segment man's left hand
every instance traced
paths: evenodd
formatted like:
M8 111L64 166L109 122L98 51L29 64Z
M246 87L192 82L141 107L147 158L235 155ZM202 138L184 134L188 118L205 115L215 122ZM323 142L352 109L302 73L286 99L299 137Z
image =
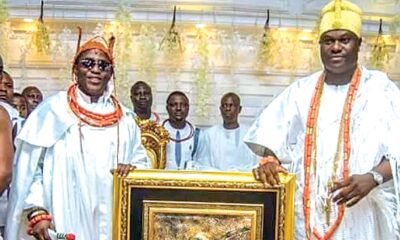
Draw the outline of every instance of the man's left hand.
M134 170L137 168L133 165L129 164L123 164L119 163L117 166L117 167L116 171L118 175L122 177L126 177L129 173L129 172Z
M331 193L337 192L336 196L332 200L338 204L346 204L347 207L351 207L357 203L370 192L373 188L377 186L377 184L374 180L371 174L367 173L362 175L353 175L348 178L344 180L336 181L332 189L331 188Z

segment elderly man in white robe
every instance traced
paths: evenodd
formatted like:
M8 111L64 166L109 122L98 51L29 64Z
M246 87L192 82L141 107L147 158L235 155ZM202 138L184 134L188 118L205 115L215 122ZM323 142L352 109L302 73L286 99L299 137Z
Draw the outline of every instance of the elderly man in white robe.
M239 96L232 92L230 92L223 95L220 102L220 112L223 120L223 124L218 124L204 131L200 140L197 160L195 169L204 170L231 171L251 171L257 162L257 157L243 141L243 139L249 127L248 125L241 123L239 125L239 115L242 109Z
M16 173L13 178L11 190L10 206L6 228L5 239L46 239L50 239L50 228L54 232L75 234L76 239L95 240L108 240L112 238L112 175L110 170L116 168L116 173L125 176L136 167L145 168L149 166L146 154L140 140L140 130L132 119L134 114L122 106L112 94L113 88L112 77L114 73L112 52L114 40L112 37L108 45L103 38L95 37L80 46L81 30L80 32L77 51L73 63L73 83L66 92L61 92L45 100L29 117L17 138L16 158L17 162Z
M398 239L399 231L399 210L400 150L399 146L400 132L400 93L398 87L382 72L369 70L357 64L361 40L361 9L347 0L329 2L321 11L320 36L320 52L324 70L297 81L290 86L267 107L251 127L245 139L248 145L259 155L264 157L254 172L255 178L261 180L267 185L273 185L279 183L278 173L292 172L296 174L297 184L295 205L296 217L296 230L295 239L336 239L391 240ZM281 166L285 163L291 166L286 170Z

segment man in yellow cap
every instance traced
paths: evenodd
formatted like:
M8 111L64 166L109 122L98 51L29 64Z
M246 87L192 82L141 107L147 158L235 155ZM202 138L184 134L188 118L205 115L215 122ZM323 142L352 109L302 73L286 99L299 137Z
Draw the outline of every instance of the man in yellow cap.
M369 70L357 64L361 40L361 10L355 5L347 1L335 0L324 7L321 12L320 39L319 43L323 70L297 81L290 86L269 105L254 123L244 140L252 150L263 158L258 167L253 170L256 179L260 180L267 185L273 185L279 183L278 173L290 172L296 174L297 186L295 202L296 216L296 230L295 239L361 239L365 240L394 239L399 232L399 210L400 150L398 142L400 138L400 92L394 83L382 72Z
M12 182L10 202L5 239L45 239L49 239L54 232L75 234L77 239L94 240L112 240L112 178L111 169L116 168L117 174L125 175L136 167L147 168L149 165L145 151L140 142L140 130L132 119L134 114L122 106L112 94L114 69L113 60L113 39L107 44L103 38L96 37L80 46L79 41L76 55L73 61L73 82L67 91L61 92L47 99L32 112L17 138L16 153L17 168Z

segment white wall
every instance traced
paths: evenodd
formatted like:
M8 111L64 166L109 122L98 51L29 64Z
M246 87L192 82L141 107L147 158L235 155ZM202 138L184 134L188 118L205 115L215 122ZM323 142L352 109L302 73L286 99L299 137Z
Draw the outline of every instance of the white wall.
M151 38L157 46L153 49L155 56L153 66L157 77L153 80L154 106L155 110L161 113L162 117L166 118L165 101L168 93L174 90L181 90L187 93L191 101L190 119L195 123L202 126L214 124L220 121L218 106L220 97L228 91L236 92L241 96L243 109L241 116L241 121L249 123L256 117L265 106L287 86L296 79L315 71L319 61L315 52L317 45L312 42L313 34L309 32L315 22L317 13L309 9L319 8L323 1L304 1L301 5L301 11L310 12L308 16L302 16L300 20L294 15L300 8L294 9L289 7L291 1L273 1L271 7L282 13L287 12L292 14L287 16L275 14L271 24L273 28L293 25L294 18L297 30L290 29L290 34L285 31L275 31L276 40L273 52L274 59L272 65L263 64L255 66L259 42L263 32L264 15L259 14L266 11L260 8L259 2L246 6L242 4L237 5L221 1L214 7L219 11L229 18L230 24L218 22L206 22L202 17L208 14L211 20L215 12L187 11L179 15L177 24L181 33L184 49L180 63L171 65L160 50L158 52L158 45L168 29L171 17L169 3L153 1L152 2L161 6L157 16L150 15L147 26L152 26ZM66 89L70 82L70 64L76 48L76 26L82 26L86 34L84 40L95 33L104 32L108 36L113 29L110 19L113 15L111 5L107 3L104 9L99 7L90 12L86 8L87 16L83 17L83 6L69 5L63 8L56 8L55 0L52 12L54 16L46 20L52 43L53 53L44 56L37 54L30 40L32 33L32 24L23 22L21 18L25 15L31 15L35 4L28 2L25 10L22 1L11 1L11 19L7 29L0 29L0 37L2 41L0 52L5 58L8 70L15 80L15 90L20 91L27 85L36 85L48 96L60 90ZM130 56L123 66L128 67L126 79L118 79L118 95L126 105L130 107L129 96L129 87L137 80L144 80L139 70L143 63L143 52L140 48L146 40L141 37L141 29L144 19L132 22L129 31L132 42L125 52L129 52ZM207 105L207 116L202 118L196 110L199 104L196 83L196 69L200 58L197 52L196 32L195 23L206 23L208 54L208 71L207 78L209 85ZM386 40L390 45L389 52L391 57L385 68L396 82L400 81L400 56L399 38L391 37ZM360 54L360 62L367 64L375 37L376 22L368 20L363 47ZM56 16L61 11L68 15L73 14L72 8L78 9L77 19ZM143 8L144 2L150 5L151 1L139 1L136 3ZM106 11L105 18L101 17L97 11ZM165 13L165 20L161 21L156 18ZM138 12L133 18L140 16L144 17L144 12ZM226 11L226 6L230 6L231 11ZM151 11L155 11L157 5L154 5ZM383 29L389 29L387 23ZM269 4L265 1L263 7ZM257 10L256 15L251 11ZM1 50L6 46L7 51Z

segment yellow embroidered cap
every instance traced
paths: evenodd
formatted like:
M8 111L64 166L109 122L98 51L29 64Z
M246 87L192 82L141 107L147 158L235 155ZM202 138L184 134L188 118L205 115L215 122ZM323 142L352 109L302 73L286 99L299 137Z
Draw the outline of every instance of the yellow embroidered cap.
M360 8L356 5L348 1L344 0L334 0L327 4L321 11L321 19L319 31L319 38L324 33L331 30L336 30L338 29L347 30L353 33L359 38L361 37L362 19L362 12Z

